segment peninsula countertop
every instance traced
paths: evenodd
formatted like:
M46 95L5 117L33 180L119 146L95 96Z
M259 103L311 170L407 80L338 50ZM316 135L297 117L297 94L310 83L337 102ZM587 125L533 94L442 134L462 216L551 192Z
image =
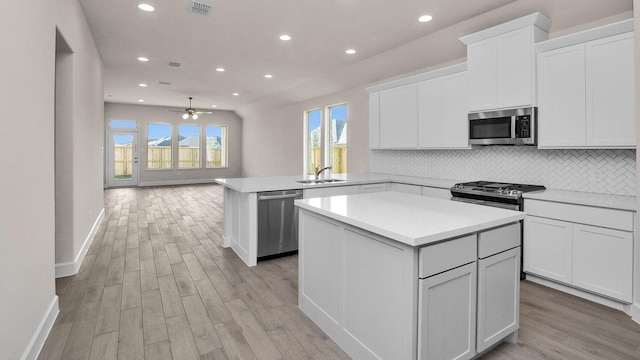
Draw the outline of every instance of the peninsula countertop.
M491 207L480 207L476 205L397 192L382 192L376 193L296 200L295 204L301 208L394 240L412 246L421 246L486 229L503 225L524 219L526 214L521 212Z
M456 180L414 177L375 173L369 173L353 174L350 173L346 174L333 174L329 178L343 180L338 182L311 185L299 183L300 180L313 179L312 175L281 176L263 177L231 178L221 178L215 179L216 182L238 192L244 193L268 191L280 190L303 189L327 187L357 185L388 182L392 182L446 189L452 187L455 183L460 182ZM326 178L321 175L321 179Z

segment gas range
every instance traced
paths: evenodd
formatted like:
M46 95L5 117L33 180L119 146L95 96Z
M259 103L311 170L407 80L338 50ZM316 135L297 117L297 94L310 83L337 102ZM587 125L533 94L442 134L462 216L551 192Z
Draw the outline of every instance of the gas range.
M522 194L526 192L539 191L545 190L545 187L541 185L521 184L485 181L475 181L455 184L450 190L453 196L452 200L504 208L515 210L522 211Z
M456 183L450 190L453 196L451 200L496 207L519 211L523 211L523 192L543 191L547 188L541 185L519 184L484 181L473 181L475 182ZM526 276L523 270L523 259L522 228L521 226L520 240L521 248L520 267L520 278L525 280Z

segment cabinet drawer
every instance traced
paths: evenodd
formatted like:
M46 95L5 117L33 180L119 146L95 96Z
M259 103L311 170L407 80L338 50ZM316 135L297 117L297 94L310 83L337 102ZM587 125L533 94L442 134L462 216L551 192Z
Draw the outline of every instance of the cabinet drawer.
M419 277L423 278L475 261L477 257L477 238L475 234L421 248L419 252Z
M526 214L573 222L628 231L633 231L633 212L620 210L579 205L544 201L525 199L524 207Z
M490 230L482 232L478 234L478 258L484 258L521 245L521 232L520 223L515 223L513 224Z

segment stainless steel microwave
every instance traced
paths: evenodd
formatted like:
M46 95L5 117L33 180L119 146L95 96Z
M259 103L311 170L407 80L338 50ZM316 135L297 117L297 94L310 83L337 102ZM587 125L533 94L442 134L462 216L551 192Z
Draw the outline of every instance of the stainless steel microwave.
M537 107L528 107L522 108L472 113L468 114L469 126L469 145L537 145Z

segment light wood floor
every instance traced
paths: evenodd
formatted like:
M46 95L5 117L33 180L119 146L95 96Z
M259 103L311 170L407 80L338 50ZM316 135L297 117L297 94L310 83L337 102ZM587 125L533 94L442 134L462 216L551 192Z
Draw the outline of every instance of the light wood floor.
M346 359L350 358L297 308L297 255L263 262L250 269L229 250L221 247L222 225L222 188L216 184L172 187L110 189L105 191L105 219L100 227L78 274L56 280L61 311L38 359ZM521 327L519 344L501 344L482 359L640 359L640 326L623 313L525 281L521 289Z

